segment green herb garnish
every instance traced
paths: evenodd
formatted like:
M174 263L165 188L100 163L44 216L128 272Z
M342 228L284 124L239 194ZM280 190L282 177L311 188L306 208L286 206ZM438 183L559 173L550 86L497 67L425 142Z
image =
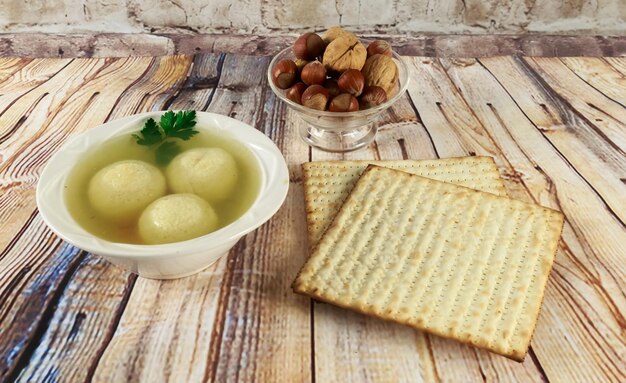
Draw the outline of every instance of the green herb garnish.
M156 154L156 161L159 166L166 166L175 157L180 153L180 147L174 142L170 141L166 141L157 147L155 154Z
M156 159L156 163L161 166L166 166L175 156L181 152L179 145L171 139L176 139L188 140L198 133L194 128L196 124L196 112L192 110L190 111L181 111L176 113L169 111L162 115L158 124L155 120L151 118L146 121L141 131L137 134L133 134L137 144L147 146L157 146L155 151Z

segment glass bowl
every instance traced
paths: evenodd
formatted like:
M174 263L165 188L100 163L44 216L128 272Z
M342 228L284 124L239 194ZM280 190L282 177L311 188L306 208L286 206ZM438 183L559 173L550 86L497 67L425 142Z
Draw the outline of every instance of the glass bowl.
M384 103L373 108L352 112L337 112L321 111L305 107L290 100L286 96L286 91L276 87L272 80L271 71L275 64L282 59L288 59L295 60L291 46L279 52L272 60L267 71L268 81L273 92L306 122L300 130L301 138L309 145L329 152L347 152L356 150L366 146L373 141L377 132L379 116L399 99L405 92L409 83L408 69L401 57L394 52L392 57L399 71L398 81L395 94ZM361 40L365 45L367 42Z

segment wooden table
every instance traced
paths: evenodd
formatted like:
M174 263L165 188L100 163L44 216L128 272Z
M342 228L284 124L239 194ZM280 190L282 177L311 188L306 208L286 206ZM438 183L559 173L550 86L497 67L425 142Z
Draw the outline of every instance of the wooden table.
M265 80L269 57L211 55L90 59L0 59L0 380L41 381L195 381L322 382L517 381L626 382L626 58L522 58L506 57L454 60L409 57L411 82L409 93L383 116L385 124L369 148L342 156L309 149L295 134L303 122L274 97ZM523 364L404 327L359 315L293 294L289 286L307 255L300 163L312 160L429 158L487 154L495 158L511 197L562 210L567 219L528 358ZM272 220L240 241L229 255L198 275L168 282L139 278L60 240L43 224L34 200L37 178L49 157L70 137L106 121L139 112L172 108L206 110L232 116L255 126L278 143L288 162L292 180L286 203Z

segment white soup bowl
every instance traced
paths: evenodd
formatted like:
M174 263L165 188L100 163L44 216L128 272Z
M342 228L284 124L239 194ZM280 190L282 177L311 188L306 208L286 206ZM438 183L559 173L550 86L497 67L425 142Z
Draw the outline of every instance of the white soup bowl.
M64 193L67 180L73 168L85 155L104 142L121 135L127 135L141 129L144 121L151 117L158 120L163 112L150 112L131 116L103 124L75 137L65 144L49 161L41 174L37 187L36 199L38 208L46 224L60 237L76 247L103 257L112 263L144 277L158 279L174 279L194 274L206 268L228 252L240 238L260 226L275 214L285 200L289 185L289 175L285 160L278 148L267 136L243 122L218 114L197 111L197 130L206 129L235 140L250 150L257 163L260 174L260 185L256 199L245 213L232 223L212 233L186 241L156 245L143 245L111 242L97 237L83 229L73 218L67 208Z

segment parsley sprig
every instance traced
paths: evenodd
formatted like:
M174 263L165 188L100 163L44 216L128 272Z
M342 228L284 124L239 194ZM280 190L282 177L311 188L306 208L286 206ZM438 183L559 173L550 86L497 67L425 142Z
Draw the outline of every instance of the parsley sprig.
M192 110L190 111L180 111L176 113L169 111L163 114L158 124L152 117L146 121L141 131L137 134L133 134L137 144L152 147L156 146L155 154L157 164L161 166L166 166L175 156L181 152L181 147L172 139L177 139L188 140L198 133L194 128L196 124L196 112Z

